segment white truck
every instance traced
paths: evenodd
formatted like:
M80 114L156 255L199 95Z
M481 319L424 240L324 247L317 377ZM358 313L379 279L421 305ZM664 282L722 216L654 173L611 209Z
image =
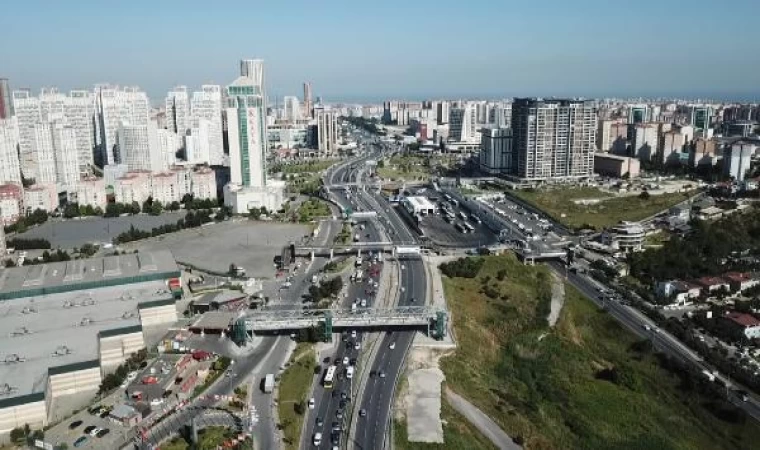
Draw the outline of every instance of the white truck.
M274 388L275 382L274 374L267 374L265 377L263 387L263 392L269 394L267 393L272 393Z

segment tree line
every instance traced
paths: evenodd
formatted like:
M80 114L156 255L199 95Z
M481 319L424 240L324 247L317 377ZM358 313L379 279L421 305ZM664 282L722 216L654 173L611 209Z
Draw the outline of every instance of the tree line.
M197 211L188 211L184 218L179 219L176 223L163 225L153 228L149 231L145 231L134 227L134 225L130 225L129 230L121 233L113 239L113 244L121 244L138 240L154 237L188 228L195 228L215 220L223 220L225 213L221 211L216 214L214 218L211 217L212 210L199 210Z

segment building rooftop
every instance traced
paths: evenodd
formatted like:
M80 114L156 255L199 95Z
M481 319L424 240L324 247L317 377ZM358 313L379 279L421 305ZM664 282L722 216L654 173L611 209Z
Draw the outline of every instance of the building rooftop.
M726 318L739 325L745 328L754 327L760 326L760 320L749 314L736 312L732 312L728 314L727 313Z
M42 295L137 282L156 280L179 276L179 269L170 251L169 250L131 254L19 267L0 270L0 303L4 300Z
M171 295L163 281L158 280L125 285L111 286L0 301L0 359L0 400L36 393L44 392L48 375L87 368L98 361L98 338L127 333L141 330L138 309L141 303L165 299ZM2 386L7 383L11 391L3 395Z

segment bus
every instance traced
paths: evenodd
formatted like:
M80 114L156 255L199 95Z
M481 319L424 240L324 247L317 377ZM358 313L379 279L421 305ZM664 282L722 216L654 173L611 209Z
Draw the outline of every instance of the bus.
M474 226L467 222L464 222L463 225L467 230L467 232L471 233L474 232Z
M476 215L475 214L471 214L470 217L471 220L478 224L481 224L482 222L480 218Z
M461 211L459 213L460 218L464 221L466 221L468 217L467 214Z
M467 228L463 225L460 223L456 223L455 228L460 232L464 234L468 233L469 232Z
M326 371L322 382L324 389L330 389L333 387L333 383L337 372L337 365L332 365Z

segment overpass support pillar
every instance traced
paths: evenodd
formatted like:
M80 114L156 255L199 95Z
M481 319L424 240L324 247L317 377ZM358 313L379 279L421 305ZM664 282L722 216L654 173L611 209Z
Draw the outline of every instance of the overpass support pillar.
M312 263L315 259L315 251L311 251L310 256Z
M357 248L357 257L360 257L361 255L361 248Z
M394 258L397 256L396 253L397 251L395 246L394 245L391 249L393 259Z
M329 253L330 260L334 259L334 249L331 248L330 251L330 255Z

